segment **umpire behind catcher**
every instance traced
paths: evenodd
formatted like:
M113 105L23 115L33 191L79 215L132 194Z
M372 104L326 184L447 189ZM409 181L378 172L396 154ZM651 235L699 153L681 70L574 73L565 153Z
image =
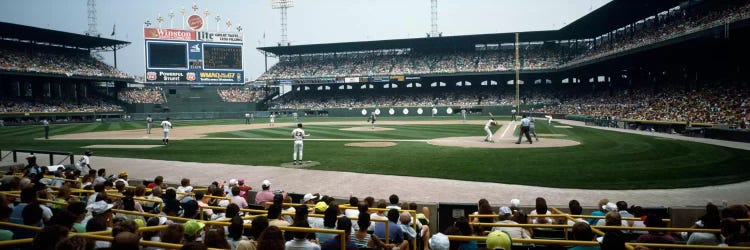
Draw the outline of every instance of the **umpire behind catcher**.
M532 144L532 142L531 137L529 133L530 127L530 121L525 114L524 116L523 114L521 121L521 128L517 142L514 144L520 144L523 136L525 135L529 143Z

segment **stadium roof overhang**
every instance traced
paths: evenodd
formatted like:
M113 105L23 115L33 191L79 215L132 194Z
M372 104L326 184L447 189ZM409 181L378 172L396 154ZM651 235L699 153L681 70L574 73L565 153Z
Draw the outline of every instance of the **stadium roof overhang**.
M520 32L520 42L583 39L593 38L614 30L628 25L679 5L694 4L702 2L704 0L613 0L559 30ZM442 37L433 37L371 41L332 43L285 46L271 46L257 48L263 52L278 55L288 55L380 50L397 49L468 49L477 44L508 43L514 41L514 33L500 33L498 34L486 34Z
M652 0L614 0L597 9L571 23L559 30L560 36L566 39L579 39L592 38L623 27L648 17L656 15L661 12L685 3L686 1L697 2L703 0L660 0L656 1Z
M467 49L472 48L477 44L488 44L511 43L515 41L515 33L498 33L496 34L484 34L457 36L431 37L407 39L380 40L376 41L348 42L337 43L315 44L288 46L282 46L260 47L259 50L276 55L285 55L344 52L398 49ZM519 39L521 42L528 41L545 41L557 39L556 35L556 31L533 31L519 33Z
M16 24L4 22L0 22L0 39L13 41L14 40L25 42L42 43L67 47L71 48L88 49L118 49L130 44L130 42L91 36L42 28L35 27Z

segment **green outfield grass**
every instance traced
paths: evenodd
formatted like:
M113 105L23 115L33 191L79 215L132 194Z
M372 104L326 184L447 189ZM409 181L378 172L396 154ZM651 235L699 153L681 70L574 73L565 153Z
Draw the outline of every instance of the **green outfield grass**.
M361 148L343 146L351 141L334 141L339 139L385 140L422 139L456 136L485 136L481 125L454 124L450 125L383 125L396 130L374 132L342 131L338 129L352 126L326 126L311 124L304 127L313 138L329 139L333 141L305 141L305 159L321 162L313 169L413 176L557 187L601 189L640 189L706 186L744 181L750 179L750 173L744 169L750 161L750 155L747 151L705 144L578 127L567 129L549 126L544 122L538 122L537 133L566 134L562 138L580 141L581 145L561 148L507 149L484 149L434 146L421 141L398 141L396 146L381 148ZM260 130L247 130L209 134L215 139L175 140L169 146L153 149L96 149L96 156L105 156L238 164L278 166L291 160L292 142L285 140L256 140L264 138L289 138L292 127L274 127ZM98 144L158 144L159 140L33 140L44 135L40 126L0 127L0 147L4 150L15 148L26 148L83 152L82 146ZM141 122L86 124L52 126L51 135L126 129L144 129ZM221 124L243 124L244 120L188 121L174 121L175 127ZM320 121L362 121L362 127L367 125L362 119L342 118L304 118L305 123ZM439 120L456 118L426 117L421 119ZM223 140L214 138L249 138L246 140ZM382 118L381 120L408 120L408 118ZM289 118L280 118L277 122L291 122ZM266 119L256 119L256 122L266 123Z

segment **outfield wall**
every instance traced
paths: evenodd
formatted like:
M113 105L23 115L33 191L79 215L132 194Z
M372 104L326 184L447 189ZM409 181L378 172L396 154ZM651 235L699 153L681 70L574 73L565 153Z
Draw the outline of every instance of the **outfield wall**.
M378 116L383 117L421 117L432 116L433 108L437 112L434 116L443 116L460 115L462 106L440 106L436 107L426 106L382 106L380 107L368 107L346 108L337 108L318 110L278 110L277 112L287 113L292 112L304 112L310 115L324 114L331 117L364 117L373 112L380 113ZM494 116L508 116L512 115L513 106L504 105L502 106L473 106L467 109L469 115L486 115L491 112ZM543 105L536 105L534 106L524 106L527 108L538 108Z

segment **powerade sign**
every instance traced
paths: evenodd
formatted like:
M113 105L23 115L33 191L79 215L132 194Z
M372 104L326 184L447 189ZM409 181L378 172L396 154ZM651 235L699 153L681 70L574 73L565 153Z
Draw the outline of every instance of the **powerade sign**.
M243 39L242 34L236 33L203 32L198 31L149 28L144 28L145 56L145 82L174 83L244 83L244 76L242 55Z

